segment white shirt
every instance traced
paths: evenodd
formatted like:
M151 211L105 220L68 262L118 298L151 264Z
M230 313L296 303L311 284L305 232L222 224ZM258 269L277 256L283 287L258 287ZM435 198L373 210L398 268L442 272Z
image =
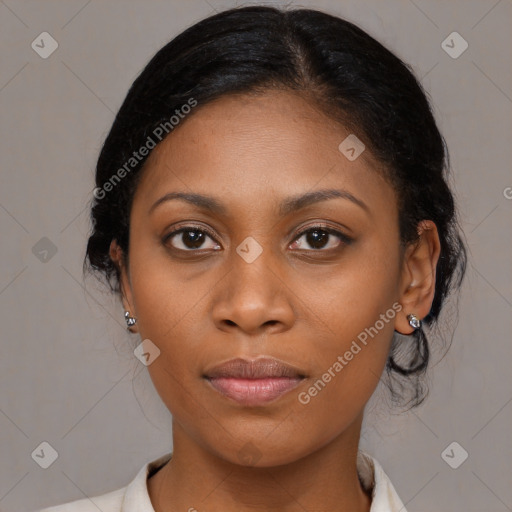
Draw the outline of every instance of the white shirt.
M100 511L105 512L155 512L150 499L147 486L147 479L171 459L172 453L167 453L157 459L147 463L141 468L135 478L125 487L99 496L82 499L56 506L43 509L38 512L96 512ZM370 456L360 451L358 455L357 464L358 473L363 486L367 489L371 489L372 502L370 512L407 512L389 479L378 462Z

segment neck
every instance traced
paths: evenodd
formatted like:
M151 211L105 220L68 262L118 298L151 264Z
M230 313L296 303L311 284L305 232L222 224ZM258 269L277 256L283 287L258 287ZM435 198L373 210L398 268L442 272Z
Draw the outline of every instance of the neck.
M342 434L313 453L287 464L270 467L247 467L231 463L205 450L188 437L178 424L173 423L173 435L174 447L172 459L160 470L148 480L148 490L155 512L168 512L182 510L198 511L207 510L239 511L243 512L256 510L285 512L311 510L366 512L370 510L371 500L362 489L358 478L356 463L362 416Z

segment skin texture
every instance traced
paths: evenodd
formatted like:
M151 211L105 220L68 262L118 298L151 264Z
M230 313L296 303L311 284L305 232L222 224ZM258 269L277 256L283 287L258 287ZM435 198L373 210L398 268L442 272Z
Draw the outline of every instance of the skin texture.
M158 394L173 415L173 459L147 481L150 497L156 512L196 509L232 511L261 510L292 511L315 510L363 512L370 509L370 498L364 494L357 477L356 457L364 408L377 385L386 362L394 330L406 335L413 331L405 316L414 312L420 319L428 314L435 292L435 270L440 248L436 226L429 220L420 225L421 241L402 250L399 244L397 200L393 188L382 178L368 150L351 162L337 148L350 132L315 109L311 102L288 91L269 91L264 94L228 96L196 108L150 155L134 197L130 221L129 262L113 240L110 255L120 269L124 308L138 319L133 331L157 345L162 353L147 367ZM207 369L235 357L255 358L262 355L275 357L302 370L306 377L296 389L261 407L244 407L216 392L202 376ZM396 302L403 307L308 404L299 403L298 394L308 390L366 328L373 325ZM285 198L319 189L345 189L367 205L367 211L347 199L326 199L281 217L278 206ZM214 196L226 209L225 214L212 213L181 200L166 201L149 213L152 204L168 192L191 192ZM193 246L181 233L163 243L163 237L184 224L212 229L215 239L206 234L202 246L194 251L179 251ZM298 231L321 222L354 239L346 245L333 234L317 247ZM249 264L235 250L250 235L263 249L258 258Z

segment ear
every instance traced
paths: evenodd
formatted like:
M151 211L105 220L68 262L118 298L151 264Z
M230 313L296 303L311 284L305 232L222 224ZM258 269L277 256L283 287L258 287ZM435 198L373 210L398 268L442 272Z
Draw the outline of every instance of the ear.
M399 315L397 315L395 323L395 330L403 334L409 334L414 331L407 319L407 315L414 313L421 321L430 311L435 293L436 275L436 268L440 253L440 244L437 227L433 221L425 220L419 223L418 228L419 240L407 247L404 256L400 284L400 296L399 301L403 308Z
M120 246L118 245L117 240L113 239L111 242L109 250L109 255L114 264L117 268L119 272L119 283L121 292L123 308L130 313L130 316L135 317L137 316L133 299L129 274L124 253ZM137 323L129 328L130 331L136 333L138 330Z

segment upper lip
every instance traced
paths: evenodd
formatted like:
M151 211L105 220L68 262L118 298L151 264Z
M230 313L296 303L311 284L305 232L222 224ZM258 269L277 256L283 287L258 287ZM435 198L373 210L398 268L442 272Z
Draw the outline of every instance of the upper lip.
M271 357L259 357L261 358L251 360L242 358L235 358L216 366L204 373L206 378L230 378L253 379L276 378L301 378L305 377L305 373L293 366Z

